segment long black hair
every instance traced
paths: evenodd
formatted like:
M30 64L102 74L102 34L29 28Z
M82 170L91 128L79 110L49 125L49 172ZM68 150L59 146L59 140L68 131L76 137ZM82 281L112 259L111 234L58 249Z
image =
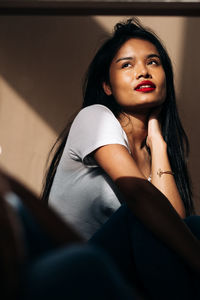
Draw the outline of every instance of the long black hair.
M189 145L187 137L181 123L178 113L176 103L174 86L173 71L171 61L166 50L159 39L153 31L148 28L143 27L137 19L133 18L121 23L117 23L114 28L114 34L108 39L107 39L97 52L88 69L83 86L83 99L82 108L95 104L102 104L109 108L117 118L123 111L121 106L117 103L112 95L107 96L103 89L103 83L109 83L109 71L110 65L115 55L125 42L132 38L139 38L151 42L156 48L159 54L166 77L166 99L163 105L161 113L161 126L163 137L168 146L168 154L171 167L174 173L175 180L186 210L186 216L190 215L194 212L194 208L192 200L192 195L186 160L189 150ZM54 155L47 173L42 196L42 200L48 203L48 198L56 171L58 165L64 149L70 127L69 123L57 140L51 151L56 148Z

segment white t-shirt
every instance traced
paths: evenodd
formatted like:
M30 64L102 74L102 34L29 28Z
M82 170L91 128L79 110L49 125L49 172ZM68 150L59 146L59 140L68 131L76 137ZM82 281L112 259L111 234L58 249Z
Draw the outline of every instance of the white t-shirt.
M88 240L107 220L120 206L123 200L116 186L106 173L98 166L96 162L90 154L99 147L110 144L120 144L125 146L130 151L127 137L119 122L112 112L106 106L95 104L81 110L73 121L69 134L54 180L51 190L49 200L49 204L54 207L59 214L70 223Z

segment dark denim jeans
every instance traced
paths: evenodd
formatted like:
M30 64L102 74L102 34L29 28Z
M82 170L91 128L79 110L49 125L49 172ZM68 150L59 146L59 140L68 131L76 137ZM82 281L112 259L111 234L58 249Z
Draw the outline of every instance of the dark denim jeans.
M18 211L23 227L24 237L27 253L27 258L26 262L21 269L21 279L18 300L38 300L43 299L54 300L58 299L80 300L84 299L91 300L137 300L136 293L126 282L113 262L103 250L94 245L84 244L75 244L58 248L42 229L38 224L31 212L20 203Z
M41 299L56 300L62 300L66 299L73 300L80 300L84 299L91 300L109 300L113 299L120 300L136 300L134 293L128 286L119 273L116 267L104 253L96 247L89 245L81 246L76 245L64 248L48 252L39 257L26 266L23 273L23 281L19 298L21 300L37 300Z
M200 299L200 281L195 275L183 262L178 256L159 240L148 230L138 220L130 211L126 205L122 205L120 209L115 213L111 217L91 239L88 243L96 245L101 248L110 255L126 281L135 286L144 295L145 299L165 300L178 299ZM191 216L184 220L196 237L200 239L200 216Z
M28 257L27 262L22 269L21 293L19 297L20 300L45 299L61 299L113 300L153 299L157 300L190 299L200 299L199 279L193 273L181 260L174 252L169 249L139 222L129 210L126 205L122 205L92 238L86 245L74 245L60 248L56 248L53 243L41 229L29 211L22 206L20 209L20 215L23 225ZM193 216L184 220L195 235L200 238L200 216ZM144 297L137 297L141 295Z

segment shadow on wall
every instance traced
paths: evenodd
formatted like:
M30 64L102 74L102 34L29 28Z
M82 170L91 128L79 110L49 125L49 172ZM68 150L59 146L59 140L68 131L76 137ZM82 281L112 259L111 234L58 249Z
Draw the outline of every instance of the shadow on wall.
M13 16L9 17L1 17L0 24L0 71L2 75L17 92L41 117L56 133L60 133L60 131L66 123L68 119L80 106L82 99L82 80L89 62L102 39L106 37L107 33L101 28L89 17L44 17Z
M193 186L194 194L194 199L196 204L197 212L200 213L200 157L199 153L200 143L200 123L199 125L200 119L199 117L200 113L200 95L199 91L200 83L199 69L200 61L200 41L198 33L200 26L200 18L188 18L185 27L185 32L183 50L183 60L181 66L180 78L177 79L180 81L180 91L178 99L178 103L180 108L180 111L184 126L189 139L190 145L189 168Z

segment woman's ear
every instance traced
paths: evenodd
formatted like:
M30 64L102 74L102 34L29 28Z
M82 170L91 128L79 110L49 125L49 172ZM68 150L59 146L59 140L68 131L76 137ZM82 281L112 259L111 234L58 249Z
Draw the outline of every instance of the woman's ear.
M112 93L111 86L105 82L103 82L103 86L102 84L103 89L106 94L106 95L110 96Z

